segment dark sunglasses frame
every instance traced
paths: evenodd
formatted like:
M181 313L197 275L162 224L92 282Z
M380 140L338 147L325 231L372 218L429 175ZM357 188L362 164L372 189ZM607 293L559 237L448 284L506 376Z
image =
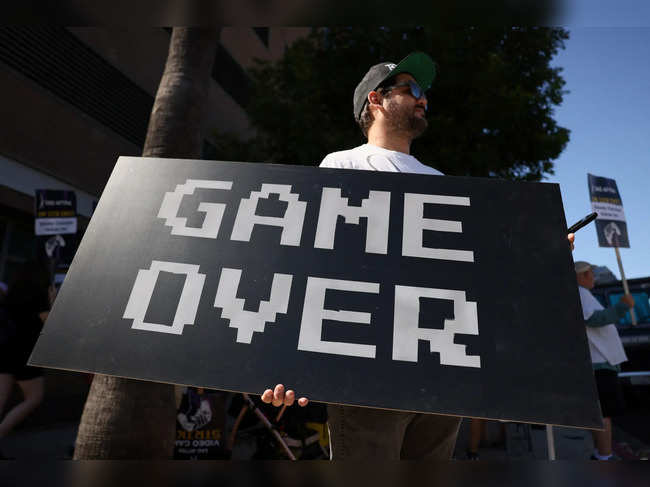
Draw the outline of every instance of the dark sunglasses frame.
M412 80L404 82L379 88L382 92L386 92L391 91L396 88L408 86L410 90L410 93L416 100L426 96L425 92L418 83Z

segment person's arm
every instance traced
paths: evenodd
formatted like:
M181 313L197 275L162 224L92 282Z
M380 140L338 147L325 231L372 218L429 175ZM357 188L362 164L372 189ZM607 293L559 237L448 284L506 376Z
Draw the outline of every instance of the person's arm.
M39 318L43 324L47 320L49 313L54 301L56 294L56 290L54 286L50 285L47 290L47 294L42 296L43 299L38 307L40 310L38 313Z
M603 310L594 311L590 317L584 322L588 326L594 328L600 327L617 322L621 318L623 317L630 307L625 301L619 301L616 305Z

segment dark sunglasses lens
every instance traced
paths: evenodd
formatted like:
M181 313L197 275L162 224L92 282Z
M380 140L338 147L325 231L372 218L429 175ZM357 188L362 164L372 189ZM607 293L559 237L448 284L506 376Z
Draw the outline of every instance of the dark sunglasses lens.
M419 99L423 96L423 92L421 88L416 82L410 81L409 82L410 90L412 95L417 99Z

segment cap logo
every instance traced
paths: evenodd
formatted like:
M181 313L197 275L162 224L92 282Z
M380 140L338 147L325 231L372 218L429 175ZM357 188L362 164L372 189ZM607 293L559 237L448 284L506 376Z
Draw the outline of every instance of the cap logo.
M396 66L397 65L393 63L389 63L384 65L391 70L393 70Z

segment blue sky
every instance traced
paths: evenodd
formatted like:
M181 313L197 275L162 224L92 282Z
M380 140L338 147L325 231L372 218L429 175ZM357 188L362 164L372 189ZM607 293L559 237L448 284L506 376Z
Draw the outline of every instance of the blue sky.
M544 181L559 183L568 226L591 212L587 182L587 173L615 179L623 201L631 248L620 250L626 276L630 278L650 276L650 27L566 27L571 34L566 46L553 60L553 65L562 67L567 91L563 103L555 111L555 118L560 125L571 130L570 142L555 163L555 174ZM620 279L614 249L598 247L595 225L591 224L577 233L574 260L586 260L597 265L606 265ZM587 22L592 25L599 22Z

